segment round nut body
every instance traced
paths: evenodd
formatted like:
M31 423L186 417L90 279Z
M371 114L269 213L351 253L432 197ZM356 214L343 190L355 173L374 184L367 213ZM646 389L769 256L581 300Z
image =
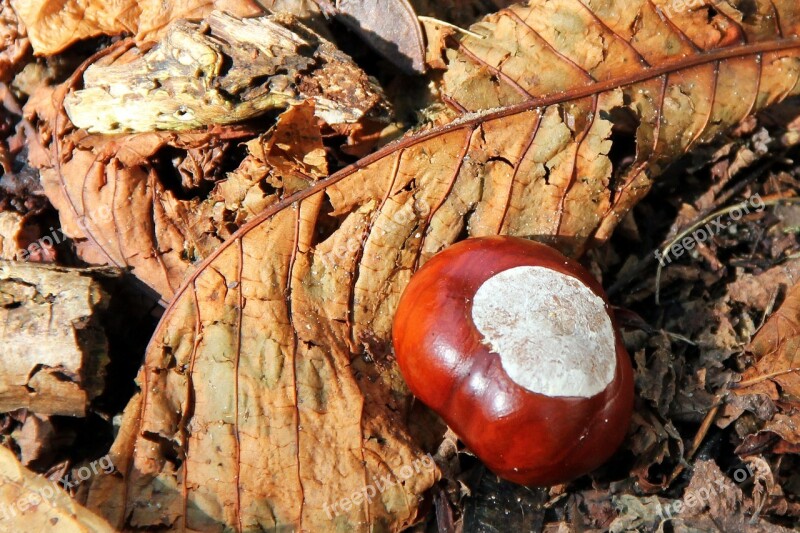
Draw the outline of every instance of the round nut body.
M590 472L606 462L623 441L629 427L633 404L633 373L629 357L623 345L601 286L581 265L546 245L514 237L485 237L465 240L450 247L434 257L415 273L400 300L393 324L393 342L400 369L411 391L424 403L437 412L471 450L497 475L519 484L544 486L565 482ZM587 396L551 395L531 391L511 378L504 367L502 357L494 352L473 320L473 305L476 293L491 277L518 267L541 267L565 275L570 283L576 278L594 295L610 321L612 339L608 339L612 368L610 381L600 392ZM531 354L558 363L564 354ZM529 372L537 379L537 367Z

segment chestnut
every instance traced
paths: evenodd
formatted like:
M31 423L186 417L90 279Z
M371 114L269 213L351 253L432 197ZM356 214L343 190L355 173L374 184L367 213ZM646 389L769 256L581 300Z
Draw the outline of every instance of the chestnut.
M488 237L463 240L436 255L413 275L400 300L393 324L393 344L399 367L412 393L442 417L471 451L499 476L519 484L543 486L566 482L594 470L609 459L623 441L629 427L633 405L633 374L630 360L621 339L601 285L579 264L546 245L515 237Z

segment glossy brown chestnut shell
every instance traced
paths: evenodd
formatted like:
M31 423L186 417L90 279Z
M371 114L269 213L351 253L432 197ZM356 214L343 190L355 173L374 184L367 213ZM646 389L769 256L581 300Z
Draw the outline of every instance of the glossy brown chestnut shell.
M500 356L491 352L472 320L472 302L476 292L486 280L503 271L520 266L544 267L578 279L609 306L602 287L581 265L548 246L523 239L510 237L471 238L454 245L435 256L414 275L402 296L393 322L393 344L401 371L412 392L424 403L440 415L470 449L497 475L520 484L543 486L566 482L594 470L608 460L621 444L629 427L633 404L633 374L630 360L611 315L616 347L616 366L613 379L602 392L590 397L549 396L532 392L513 381L502 367Z

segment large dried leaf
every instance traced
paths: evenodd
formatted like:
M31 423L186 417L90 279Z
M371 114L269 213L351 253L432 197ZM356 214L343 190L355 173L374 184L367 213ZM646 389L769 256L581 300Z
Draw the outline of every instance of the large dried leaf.
M436 480L436 471L404 432L405 390L393 366L383 358L375 362L358 356L360 341L351 341L350 278L347 270L355 252L337 249L353 236L341 232L325 246L313 248L323 196L318 194L263 222L222 248L176 300L150 348L147 363L140 376L142 392L129 406L121 435L114 446L114 463L128 474L124 480L105 479L94 490L93 506L119 526L150 527L169 524L196 530L213 530L221 523L240 530L292 527L314 531L334 527L342 530L401 529L416 520L422 494ZM368 501L327 513L332 505L385 479L395 480Z
M649 190L653 178L680 154L713 136L753 112L799 91L800 48L794 38L800 30L800 11L794 2L761 1L739 12L729 2L712 9L667 10L668 2L629 2L558 0L505 9L471 29L488 37L482 40L467 35L449 55L450 65L445 77L445 94L455 107L464 111L495 110L465 121L461 132L484 131L470 146L470 160L482 168L484 187L468 222L470 234L503 233L548 237L570 252L577 253L589 238L605 240L625 212Z
M264 12L256 0L28 0L11 0L11 4L26 27L35 52L40 55L51 55L62 51L79 40L100 35L130 34L136 36L138 42L150 42L157 39L170 22L183 18L190 19L201 19L216 9L238 17L252 16Z
M591 236L605 238L621 215L648 190L651 178L671 159L749 113L798 90L800 12L793 2L751 2L745 15L726 4L713 13L683 12L670 21L650 2L540 1L493 16L475 30L487 34L484 40L467 38L451 54L446 83L450 103L464 115L445 125L405 139L267 208L215 251L179 288L151 342L140 378L142 392L130 404L114 448L115 462L126 475L116 486L96 485L92 504L119 526L150 527L167 524L205 531L225 525L236 530L281 527L354 530L399 529L414 521L420 496L435 480L432 471L421 472L370 500L345 510L331 523L325 507L368 486L375 475L396 474L422 457L405 430L405 393L390 355L390 331L394 308L413 271L434 254L463 236L500 233L553 238L567 249L578 251ZM614 126L639 142L633 163L614 170L616 143L624 145Z

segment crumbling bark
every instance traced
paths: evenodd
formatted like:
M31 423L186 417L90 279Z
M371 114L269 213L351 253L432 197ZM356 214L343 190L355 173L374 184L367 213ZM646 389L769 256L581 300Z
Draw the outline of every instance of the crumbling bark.
M111 64L94 63L84 74L84 88L69 94L64 102L66 110L73 124L90 132L110 133L185 130L216 124L230 124L244 121L270 110L281 109L310 99L315 102L317 115L330 124L355 122L365 115L384 115L388 109L382 91L346 54L287 14L278 14L260 18L240 19L215 11L202 23L176 21L160 43L142 55L129 53Z
M113 271L106 269L70 269L38 264L0 261L0 341L3 355L0 361L0 412L26 408L37 413L80 416L85 415L87 404L103 390L104 369L108 361L106 336L95 315L107 307L109 297L95 278L111 275Z

